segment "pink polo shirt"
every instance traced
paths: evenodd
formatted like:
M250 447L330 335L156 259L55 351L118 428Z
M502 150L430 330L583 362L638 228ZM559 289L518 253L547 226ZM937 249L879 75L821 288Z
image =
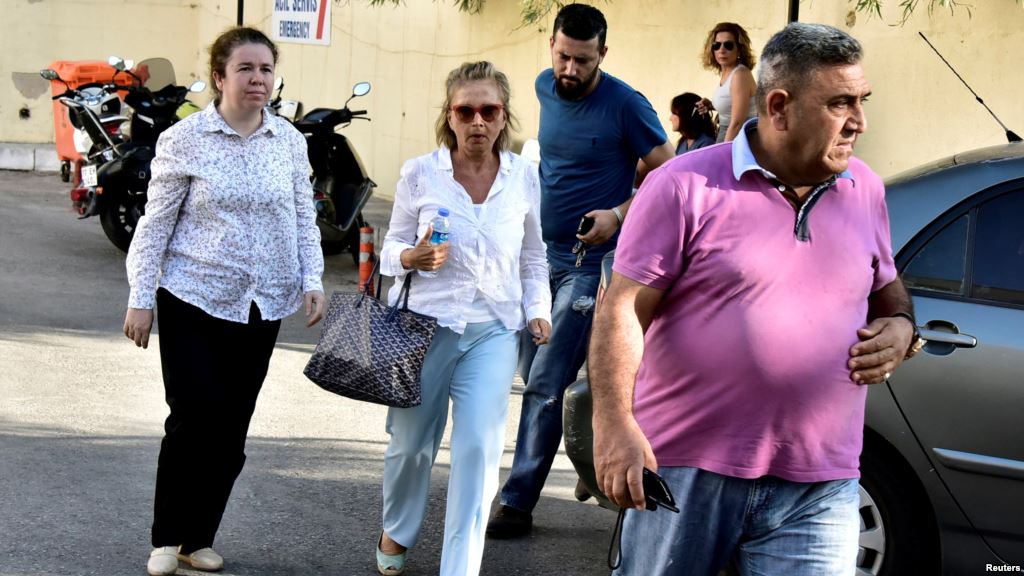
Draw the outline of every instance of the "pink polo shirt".
M635 386L634 413L655 452L659 466L689 466L743 479L771 475L800 483L859 477L866 387L852 383L847 366L849 348L858 341L856 331L866 324L868 295L896 279L882 181L860 159L852 158L848 170L807 210L807 241L795 235L796 212L762 170L742 163L753 159L744 134L733 144L717 145L677 157L649 175L633 202L619 241L613 270L629 278L666 292L645 337L645 350Z

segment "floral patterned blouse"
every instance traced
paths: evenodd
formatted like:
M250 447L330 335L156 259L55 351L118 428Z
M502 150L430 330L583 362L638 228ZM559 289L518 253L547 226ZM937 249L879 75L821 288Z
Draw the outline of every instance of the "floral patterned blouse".
M158 285L214 317L246 324L252 302L256 304L265 320L277 320L298 310L304 292L322 289L323 259L313 205L305 138L286 121L264 111L262 125L246 139L229 127L212 103L202 112L189 116L162 134L157 144L145 213L139 222L126 260L130 287L129 308L153 309Z

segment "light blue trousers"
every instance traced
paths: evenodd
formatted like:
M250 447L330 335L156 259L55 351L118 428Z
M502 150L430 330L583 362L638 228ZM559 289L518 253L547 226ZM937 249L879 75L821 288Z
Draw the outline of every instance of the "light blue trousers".
M387 431L391 437L385 457L383 489L383 528L394 541L410 549L417 541L427 508L430 474L445 428L451 399L453 425L450 442L451 462L443 546L439 574L443 576L473 576L479 574L490 504L497 491L500 459L503 450L509 393L517 361L518 332L505 328L500 321L468 324L462 336L446 328L438 328L425 358L421 378L423 392L421 405L411 408L390 408L387 419Z

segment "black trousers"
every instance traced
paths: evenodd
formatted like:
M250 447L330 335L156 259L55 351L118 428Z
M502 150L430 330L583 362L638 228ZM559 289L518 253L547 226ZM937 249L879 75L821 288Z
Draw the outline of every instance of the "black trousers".
M249 425L277 338L281 320L264 321L254 302L247 325L219 319L161 289L157 292L160 354L167 403L170 408L158 462L152 533L153 547L182 546L182 553L188 553L212 545L234 483L245 462L244 448Z

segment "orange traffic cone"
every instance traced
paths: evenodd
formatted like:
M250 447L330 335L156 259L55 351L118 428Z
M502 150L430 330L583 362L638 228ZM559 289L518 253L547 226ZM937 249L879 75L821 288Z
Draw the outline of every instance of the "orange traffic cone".
M371 275L373 270L376 259L374 244L374 230L371 226L367 225L360 228L359 277L359 286L361 291L365 289L372 294L374 287Z

